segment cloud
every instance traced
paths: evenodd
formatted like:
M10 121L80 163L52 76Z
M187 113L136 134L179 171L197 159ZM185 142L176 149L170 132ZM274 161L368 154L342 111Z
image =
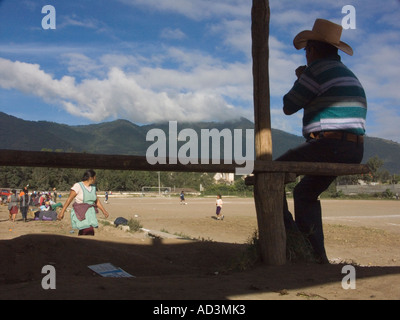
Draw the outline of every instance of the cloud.
M209 28L211 33L215 36L222 37L223 44L227 47L233 49L238 52L243 52L248 60L251 58L251 48L252 44L251 33L251 22L247 19L226 19L213 23Z
M174 29L170 28L166 28L161 31L161 38L165 39L174 40L181 40L186 38L186 34L183 32L178 28Z
M62 28L71 27L87 28L92 29L97 29L99 28L101 24L98 20L91 18L87 18L83 19L79 17L75 14L74 14L70 16L64 16L62 19L61 23L58 23L57 28L62 29Z
M0 86L5 89L16 89L27 94L33 94L37 96L42 97L45 101L50 102L59 97L63 96L63 90L66 89L72 85L74 80L70 77L64 77L60 80L53 80L52 76L41 70L39 64L31 64L17 61L15 62L1 58L0 59Z
M270 39L270 74L271 92L271 96L281 97L289 91L296 79L295 72L298 66L306 64L303 52L299 53L292 48L292 45L286 45L276 38L271 36Z
M353 58L356 60L352 62L354 66L354 70L366 89L367 97L375 100L380 98L384 101L393 101L398 106L400 99L400 91L397 89L400 82L400 34L395 32L378 32L374 34L366 35L363 43L358 46L358 56Z
M221 0L217 1L211 0L161 0L118 0L122 3L133 6L137 6L151 9L151 10L163 12L171 12L179 14L196 21L200 21L214 17L241 16L249 16L251 5L249 1L237 0Z
M61 105L68 113L98 122L111 118L123 118L142 123L164 121L168 119L182 121L226 120L240 116L248 116L248 112L244 108L230 104L222 96L229 93L230 88L226 85L227 79L234 79L232 73L239 74L242 67L234 65L225 70L199 70L193 74L174 70L143 68L142 74L128 73L116 67L111 68L105 78L87 78L78 83L74 77L64 76L59 80L42 70L39 65L7 60L0 58L0 86L5 89L16 89L27 94L38 96L48 103ZM145 82L146 77L154 78L158 77L159 81ZM237 79L231 84L235 86ZM219 71L220 77L215 76ZM77 58L82 61L82 56ZM179 79L175 84L174 79Z
M67 68L69 74L79 74L84 77L88 77L96 73L98 74L102 74L104 69L100 66L94 61L82 53L66 53L61 55L64 62L68 67Z
M370 110L376 110L367 128L367 134L370 136L374 136L383 138L389 140L395 141L399 142L400 132L400 125L399 127L400 120L400 116L397 109L387 104L382 105L381 103L372 102L369 105Z
M365 34L363 41L358 47L357 54L352 62L353 66L353 70L363 85L365 89L368 101L367 132L370 135L376 136L396 141L399 141L400 133L400 117L399 112L400 92L399 88L400 78L400 66L398 62L400 59L400 37L399 33L387 31L385 32L376 32L372 34Z

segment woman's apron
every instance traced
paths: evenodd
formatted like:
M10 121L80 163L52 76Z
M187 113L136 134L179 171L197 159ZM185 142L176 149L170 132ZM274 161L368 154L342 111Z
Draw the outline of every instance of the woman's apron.
M81 221L77 218L76 214L74 209L71 210L71 220L72 228L80 230L86 229L91 227L98 228L98 221L96 215L96 211L94 207L90 207L86 212L85 219ZM92 184L90 193L81 181L79 183L83 191L83 203L91 205L95 205L97 200L96 187Z

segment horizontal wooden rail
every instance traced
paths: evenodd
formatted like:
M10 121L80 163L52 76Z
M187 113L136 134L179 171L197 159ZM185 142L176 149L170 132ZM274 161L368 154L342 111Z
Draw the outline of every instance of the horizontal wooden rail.
M292 162L270 161L272 162L264 161L255 161L254 172L274 172L295 173L301 175L324 175L331 176L333 175L338 176L345 175L362 174L366 174L370 172L370 168L366 165L360 164L332 163L314 162Z
M150 165L145 156L113 155L70 153L48 152L10 150L0 150L0 166L8 166L39 167L97 169L123 170L144 171L193 172L211 172L234 173L237 168L243 167L243 165L234 164L224 164L222 159L220 164L190 164L184 165L179 163L177 164L160 164ZM272 172L294 173L302 175L308 174L319 175L335 175L339 176L343 175L366 174L370 172L368 165L332 163L289 162L267 161L254 161L254 172Z

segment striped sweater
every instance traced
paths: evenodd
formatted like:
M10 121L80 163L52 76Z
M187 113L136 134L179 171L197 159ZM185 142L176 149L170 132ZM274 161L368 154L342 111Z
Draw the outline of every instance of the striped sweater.
M365 135L365 126L367 111L367 101L364 89L355 75L340 61L340 56L327 59L322 59L315 61L305 70L300 79L296 81L292 89L284 97L284 109L286 114L293 114L304 108L303 127L303 133L304 137L308 138L309 134L313 132L342 130L359 135Z

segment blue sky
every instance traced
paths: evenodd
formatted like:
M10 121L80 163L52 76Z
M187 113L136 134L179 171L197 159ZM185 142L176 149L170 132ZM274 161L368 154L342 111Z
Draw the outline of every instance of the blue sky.
M77 125L124 119L140 124L171 120L184 121L222 121L243 116L253 121L251 38L251 0L109 0L0 0L0 110L26 120L42 120ZM342 11L343 6L352 5L356 10L356 29L343 30L342 40L351 45L355 52L353 57L341 54L343 62L355 72L365 88L369 104L366 134L400 142L400 0L375 1L369 0L271 0L270 67L272 126L301 136L301 112L289 117L282 113L282 98L295 82L295 68L305 64L304 51L294 49L292 42L295 35L303 30L311 30L316 18L324 18L340 24L345 16ZM42 29L42 20L47 15L42 13L44 5L52 5L56 10L56 29Z

